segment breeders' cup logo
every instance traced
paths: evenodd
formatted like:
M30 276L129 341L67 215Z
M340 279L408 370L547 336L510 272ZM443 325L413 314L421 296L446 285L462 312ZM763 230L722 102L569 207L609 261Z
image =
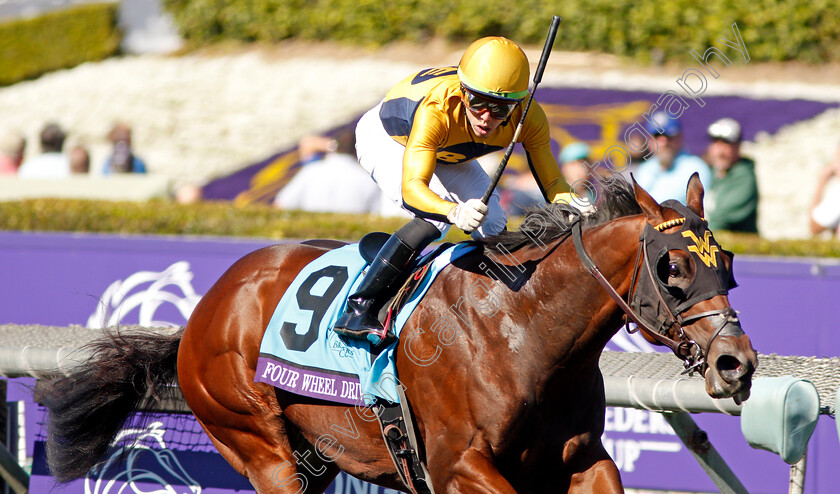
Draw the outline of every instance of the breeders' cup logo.
M118 448L103 462L89 472L85 479L85 494L201 494L202 487L186 472L173 451L167 448L163 438L166 431L161 422L153 422L145 429L123 429L115 439L114 444L124 443L123 447ZM155 471L137 466L142 455L145 466L151 456ZM124 467L122 471L117 470L120 466Z
M115 281L106 289L95 311L87 320L87 327L92 328L112 327L122 322L125 317L135 309L138 309L138 324L146 327L180 326L187 320L201 297L195 291L192 285L193 275L188 262L180 261L173 264L161 272L147 271L140 271L122 280ZM163 304L172 304L184 319L181 323L155 320L155 313Z

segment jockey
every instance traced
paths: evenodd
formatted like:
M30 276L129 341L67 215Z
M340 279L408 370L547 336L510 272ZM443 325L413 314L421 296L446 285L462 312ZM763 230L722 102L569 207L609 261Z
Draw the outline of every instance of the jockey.
M410 76L391 89L381 103L363 115L356 128L356 148L359 161L387 197L412 215L414 219L394 233L381 249L366 273L356 292L350 295L346 311L337 321L334 330L340 334L367 339L377 345L386 335L376 315L375 298L389 288L417 255L432 242L443 237L452 224L476 238L492 236L505 230L507 218L495 191L486 206L480 199L492 182L475 158L507 148L525 108L521 103L529 94L529 65L526 55L516 43L502 37L487 37L470 44L457 67L426 69ZM533 101L518 139L524 147L530 167L547 202L561 197L565 184L550 146L549 126L544 110Z

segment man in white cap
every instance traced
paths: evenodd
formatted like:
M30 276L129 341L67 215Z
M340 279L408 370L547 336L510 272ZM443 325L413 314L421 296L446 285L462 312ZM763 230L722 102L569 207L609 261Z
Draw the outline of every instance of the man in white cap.
M706 131L710 141L705 157L713 172L711 187L707 188L705 212L711 230L724 230L751 233L757 233L757 213L759 196L753 160L743 157L740 152L741 138L741 125L733 118L721 118L710 125Z

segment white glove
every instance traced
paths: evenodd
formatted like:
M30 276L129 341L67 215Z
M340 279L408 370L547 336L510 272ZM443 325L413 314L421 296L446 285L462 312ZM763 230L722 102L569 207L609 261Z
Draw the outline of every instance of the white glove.
M479 199L471 199L465 202L457 204L451 209L447 215L447 219L453 224L467 233L471 233L480 226L482 222L486 219L486 215L488 211L488 206Z
M558 194L552 202L555 203L563 203L571 206L577 209L583 213L594 213L595 208L587 197L583 197L567 192Z

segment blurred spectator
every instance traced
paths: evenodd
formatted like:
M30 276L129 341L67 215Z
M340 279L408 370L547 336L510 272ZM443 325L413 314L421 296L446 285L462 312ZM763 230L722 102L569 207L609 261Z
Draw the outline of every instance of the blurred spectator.
M111 154L106 159L103 168L103 174L107 175L114 173L147 173L145 162L133 154L132 145L132 129L126 124L117 122L108 133L108 138L113 147Z
M645 156L651 154L656 151L654 144L648 137L647 130L638 122L625 127L622 132L624 138L623 149L626 153L624 157L624 163L620 162L612 163L611 166L622 167L614 171L610 169L610 173L616 173L624 178L627 182L631 182L631 176L635 177L640 164L645 161ZM618 159L618 153L611 158Z
M590 158L591 148L585 143L576 141L568 144L562 149L559 158L560 168L564 178L570 186L570 192L574 194L571 198L571 204L579 208L585 208L596 202L602 184L614 178L624 179L620 173L615 175L597 162L593 163Z
M584 142L574 141L562 147L558 157L558 161L562 175L568 184L570 189L578 198L571 196L565 199L571 201L572 205L583 207L587 206L597 192L598 182L603 179L596 180L591 177L590 147ZM507 213L511 216L523 215L531 207L545 204L545 199L532 174L528 173L519 173L505 178L504 187L500 188L500 203ZM596 173L601 173L608 179L606 171L596 167Z
M90 170L90 156L88 151L82 144L78 144L72 148L69 153L70 168L71 174L88 174Z
M298 151L300 162L303 165L322 159L329 153L334 153L339 152L345 154L351 154L354 152L351 141L340 142L338 139L328 136L314 135L304 136L298 143ZM346 135L343 139L347 139Z
M712 168L712 186L706 189L705 212L710 229L752 233L757 233L757 215L759 196L755 171L755 164L753 160L743 157L740 152L741 140L741 125L732 118L722 118L711 124L706 131L711 141L706 152L706 160Z
M679 119L671 118L663 110L654 113L646 124L646 130L651 135L650 149L656 150L656 154L640 164L634 176L639 185L643 187L658 203L670 199L675 199L684 204L686 200L686 191L688 180L694 172L698 173L702 184L707 190L711 182L711 173L707 164L700 158L687 152L683 147L683 138Z
M628 153L629 161L625 170L621 170L622 175L629 179L629 174L635 172L644 160L644 155L648 145L643 134L633 132L627 136L626 149Z
M500 205L504 209L508 216L523 216L529 208L539 205L545 204L545 200L540 189L535 180L530 172L516 172L503 175L502 182L498 188L500 199Z
M353 153L354 145L352 131L338 139L322 136L309 136L302 138L298 145L302 167L289 182L276 195L274 203L277 208L320 212L379 213L381 209L381 193L369 174L359 165Z
M570 186L570 190L582 198L589 198L589 189L586 185L588 181L588 171L584 164L589 159L590 149L588 145L582 142L572 142L563 147L559 156L560 167L562 174L566 181Z
M840 226L840 189L837 184L829 189L828 185L832 178L840 177L840 146L838 146L834 160L828 165L821 169L818 175L817 184L810 210L810 230L815 235L825 231L830 231L835 234L840 234L838 230Z
M18 176L22 178L67 178L70 174L70 164L68 156L62 152L66 135L62 128L57 124L52 122L45 125L40 134L40 142L42 154L24 161L18 172Z
M0 135L0 175L16 175L23 159L26 142L25 138L18 132L9 130Z
M611 173L597 164L593 164L590 159L590 147L582 142L573 142L563 147L559 156L561 171L565 179L570 186L570 191L588 202L592 201L597 192L598 183L610 179ZM593 172L601 177L592 177Z
M180 204L194 204L203 201L203 190L200 186L193 184L187 184L178 188L175 194L175 201Z

